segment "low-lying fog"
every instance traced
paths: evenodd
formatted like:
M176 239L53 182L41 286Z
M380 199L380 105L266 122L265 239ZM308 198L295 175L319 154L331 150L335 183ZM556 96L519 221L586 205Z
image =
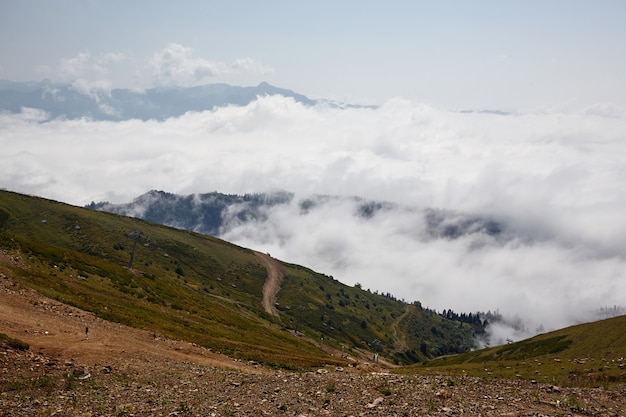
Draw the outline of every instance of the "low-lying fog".
M497 310L506 317L523 325L516 330L507 326L491 327L495 343L598 318L597 309L622 304L626 289L626 110L606 104L583 109L545 108L518 114L450 111L396 99L376 109L302 105L278 96L262 98L244 107L227 107L166 120L106 122L83 120L48 120L39 111L26 109L19 115L0 114L0 187L80 205L95 201L128 202L152 188L182 194L216 191L237 194L284 190L296 193L290 204L275 205L259 221L242 223L234 219L223 228L221 237L238 244L258 249L285 261L302 264L349 284L383 292L439 310L451 308L458 312ZM302 200L314 196L358 196L369 201L390 202L363 216L353 198L321 199L303 212Z

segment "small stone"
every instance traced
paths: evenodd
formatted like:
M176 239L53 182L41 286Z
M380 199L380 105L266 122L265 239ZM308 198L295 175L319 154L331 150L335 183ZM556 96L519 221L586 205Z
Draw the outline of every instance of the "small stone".
M368 403L367 406L367 408L374 408L378 406L378 405L384 401L384 398L382 397L377 397L372 403Z

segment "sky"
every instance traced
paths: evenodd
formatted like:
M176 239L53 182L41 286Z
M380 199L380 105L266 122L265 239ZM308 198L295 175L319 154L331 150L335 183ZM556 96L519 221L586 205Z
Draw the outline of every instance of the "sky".
M623 306L626 292L626 114L626 24L626 1L426 2L220 2L0 1L0 78L23 81L43 79L72 83L81 92L124 87L139 90L156 86L187 86L218 82L253 86L263 81L316 98L379 105L374 108L341 108L320 104L308 107L284 97L262 97L246 106L220 108L160 121L107 121L52 119L33 108L17 114L0 113L0 187L78 205L94 201L127 202L151 189L183 194L212 192L241 193L287 190L300 196L323 195L354 196L395 203L401 208L379 213L365 223L348 200L339 200L303 216L296 205L271 209L262 222L229 225L222 237L241 245L268 252L281 260L303 264L346 283L384 292L440 310L450 308L459 311L495 310L524 323L524 329L494 328L495 336L517 338L595 318L594 312L601 307ZM477 233L452 239L430 237L420 211L428 209L495 219L507 227L500 239ZM504 110L507 114L485 113L483 109Z
M88 80L112 87L146 88L159 84L195 84L225 82L240 85L256 85L263 80L314 98L329 98L365 104L381 104L390 98L401 97L446 108L489 108L515 110L558 104L582 105L608 101L623 105L626 98L626 24L626 3L619 0L584 1L570 0L538 1L398 1L390 2L356 1L295 2L291 1L143 1L53 0L49 1L5 0L0 3L0 78L21 81L48 79L65 81Z

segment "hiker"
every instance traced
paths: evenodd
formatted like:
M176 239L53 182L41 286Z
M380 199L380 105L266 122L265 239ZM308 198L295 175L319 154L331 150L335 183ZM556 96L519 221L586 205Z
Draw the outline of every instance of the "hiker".
M86 340L90 339L89 338L89 329L90 328L86 327L85 332L86 336Z

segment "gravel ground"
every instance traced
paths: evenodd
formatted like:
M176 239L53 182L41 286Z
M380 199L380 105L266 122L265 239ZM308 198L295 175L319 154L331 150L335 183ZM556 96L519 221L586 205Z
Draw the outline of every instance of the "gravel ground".
M525 380L480 379L471 377L396 375L363 363L343 369L331 367L301 373L270 370L255 364L242 362L183 341L168 340L147 332L100 320L91 314L43 297L13 281L9 276L0 272L0 332L29 343L29 350L20 350L6 344L0 345L0 416L321 416L613 416L626 416L626 385L616 385L605 389L557 387ZM89 326L89 339L84 333Z
M265 370L251 366L250 370L225 369L167 358L143 357L84 365L70 359L60 360L30 351L21 351L5 347L0 350L0 416L58 415L63 416L263 416L283 415L304 416L449 416L458 415L481 416L565 416L569 415L622 416L626 407L626 391L624 387L601 389L564 388L518 380L484 380L467 377L460 378L398 375L361 369L323 368L313 372L297 373Z

